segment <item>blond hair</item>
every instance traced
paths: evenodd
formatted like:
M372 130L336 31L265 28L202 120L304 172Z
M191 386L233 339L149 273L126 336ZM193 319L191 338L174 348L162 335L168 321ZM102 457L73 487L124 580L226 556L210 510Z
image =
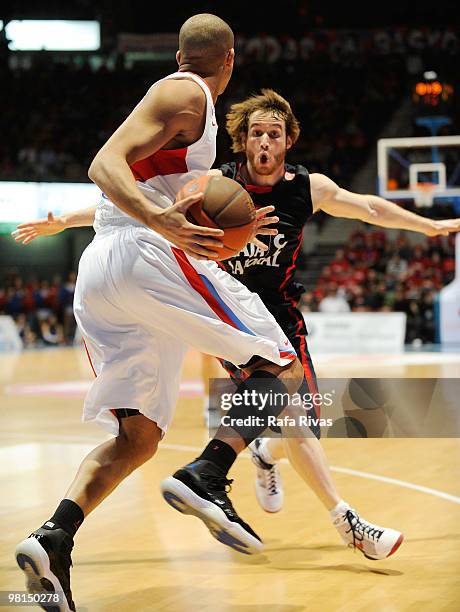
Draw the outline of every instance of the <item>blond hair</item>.
M262 89L260 95L254 94L242 102L233 104L226 116L226 128L232 141L232 149L234 153L245 152L243 135L247 135L249 124L249 119L252 113L258 111L270 113L276 117L285 121L286 131L287 136L291 138L293 145L297 140L300 133L300 125L297 119L293 113L289 102L280 95L271 89Z

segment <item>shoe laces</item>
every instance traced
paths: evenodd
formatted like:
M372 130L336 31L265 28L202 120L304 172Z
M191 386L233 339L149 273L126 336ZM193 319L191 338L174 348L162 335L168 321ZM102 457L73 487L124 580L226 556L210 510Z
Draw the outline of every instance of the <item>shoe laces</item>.
M356 541L362 542L366 536L373 540L378 541L382 535L384 530L378 529L374 526L360 519L359 515L351 510L347 510L345 516L351 528L347 532L351 531L353 536L353 547L356 547Z
M202 475L202 479L206 481L208 490L214 492L219 493L217 492L229 493L231 490L231 486L233 482L233 479L227 479L226 477L209 474Z
M274 495L278 493L278 475L276 465L272 465L272 467L268 470L267 477L267 487L271 495Z
M271 470L274 466L274 464L267 463L261 456L258 451L260 446L256 446L256 449L251 451L252 455L252 461L256 466L256 467L266 471Z
M206 481L208 491L212 492L215 497L221 500L222 503L221 508L230 518L239 518L227 494L231 491L231 484L233 483L233 479L228 479L222 476L217 476L210 474L205 474L201 477Z

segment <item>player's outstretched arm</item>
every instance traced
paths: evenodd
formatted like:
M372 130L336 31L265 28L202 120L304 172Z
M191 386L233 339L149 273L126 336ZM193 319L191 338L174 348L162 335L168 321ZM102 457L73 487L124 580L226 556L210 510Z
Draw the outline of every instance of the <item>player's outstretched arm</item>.
M48 212L47 218L26 222L18 225L16 230L11 233L16 242L21 242L26 245L36 238L43 236L50 236L61 232L68 228L89 226L93 225L97 206L93 206L84 209L80 209L63 215L54 216L52 212Z
M221 246L222 230L197 226L187 221L185 217L186 210L191 204L200 200L203 194L196 194L178 202L166 209L160 208L147 199L138 188L130 167L134 162L148 157L166 146L183 144L183 134L196 134L196 126L202 124L206 101L204 93L197 84L186 80L167 80L151 89L96 155L88 171L89 178L122 210L158 232L189 254L200 259L214 257L217 252L211 248Z
M310 178L311 182L311 190L314 212L321 210L335 217L358 219L365 222L383 227L409 230L423 233L428 236L447 235L452 232L460 231L460 218L439 221L426 218L406 210L394 203L374 195L363 195L354 193L341 188L333 181L324 175L320 174L312 174Z

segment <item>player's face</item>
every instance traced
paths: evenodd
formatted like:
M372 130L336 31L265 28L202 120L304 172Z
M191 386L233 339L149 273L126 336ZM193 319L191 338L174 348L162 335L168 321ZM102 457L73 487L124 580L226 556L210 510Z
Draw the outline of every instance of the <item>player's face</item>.
M260 111L256 111L250 116L248 124L248 131L245 142L245 148L246 156L250 165L257 174L266 175L271 175L284 166L286 152L292 144L291 139L286 136L286 128L284 119L280 119L270 113L265 113Z

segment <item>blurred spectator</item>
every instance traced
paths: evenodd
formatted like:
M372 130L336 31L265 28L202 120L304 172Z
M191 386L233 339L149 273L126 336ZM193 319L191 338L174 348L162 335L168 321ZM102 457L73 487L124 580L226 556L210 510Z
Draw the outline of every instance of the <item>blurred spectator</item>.
M330 264L330 269L333 276L341 276L350 269L350 263L345 257L345 253L344 249L338 249L335 256L334 260Z
M53 346L62 345L64 340L62 326L59 324L55 315L52 314L40 320L40 336L44 344L48 346Z
M76 274L72 271L64 283L59 277L55 277L51 283L48 279L31 280L26 283L17 275L8 276L0 287L0 314L8 314L14 318L21 338L26 348L45 346L60 346L72 344L76 329L76 324L73 314L73 296L75 288Z
M18 330L19 335L22 341L25 348L35 346L37 342L37 338L35 334L30 327L29 323L25 314L21 312L16 319L16 323Z
M71 272L68 276L67 281L61 286L58 297L59 305L59 311L61 316L61 320L63 324L63 332L65 337L69 338L74 336L76 328L76 324L73 312L73 301L75 289L76 277L76 272Z
M400 254L395 254L388 262L386 268L386 274L392 276L398 277L406 272L408 267L407 261L401 258Z
M424 294L420 307L422 319L421 334L423 343L433 343L435 340L435 332L434 309L434 291L430 291Z
M349 305L343 296L344 295L339 292L336 287L332 286L328 288L326 295L320 302L318 307L320 312L327 313L341 313L350 311L350 307Z
M302 311L309 312L313 312L318 310L318 303L316 297L312 291L306 291L301 298L300 307Z
M406 343L412 343L415 341L421 341L422 332L423 324L423 319L420 310L419 304L414 300L409 301L409 306L407 314L406 335Z

